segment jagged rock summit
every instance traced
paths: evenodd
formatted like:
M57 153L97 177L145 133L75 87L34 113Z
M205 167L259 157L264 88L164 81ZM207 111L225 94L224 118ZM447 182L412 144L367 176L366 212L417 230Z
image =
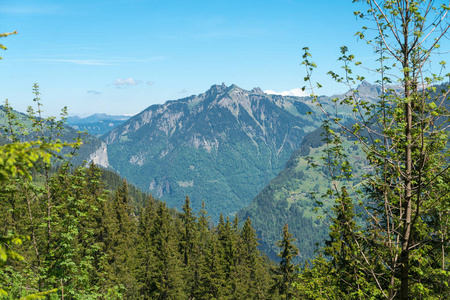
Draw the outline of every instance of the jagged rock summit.
M186 194L190 196L194 208L199 209L203 200L209 212L216 218L219 212L231 214L248 204L251 200L283 167L293 151L298 148L304 134L318 126L318 120L305 114L312 109L300 98L265 94L259 87L249 91L234 85L228 86L224 84L214 85L204 93L158 105L152 105L102 137L108 145L109 164L123 176L143 189L164 200L171 206L182 207Z
M359 97L367 101L371 101L376 102L380 100L380 96L383 92L383 90L381 86L377 84L372 84L365 80L363 80L356 88L357 93ZM387 85L386 84L385 89L392 89L399 93L403 93L401 85ZM346 93L348 95L354 92L351 90Z

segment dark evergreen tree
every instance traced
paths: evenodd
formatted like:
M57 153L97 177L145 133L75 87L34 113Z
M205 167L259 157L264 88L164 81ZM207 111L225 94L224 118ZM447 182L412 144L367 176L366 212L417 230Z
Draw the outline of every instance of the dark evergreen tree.
M339 293L338 297L344 297L348 299L360 299L363 294L370 290L367 285L364 274L361 269L365 266L358 264L360 257L360 253L356 241L363 245L364 240L358 237L360 230L356 223L356 219L353 202L344 186L340 194L336 194L336 202L332 209L335 215L331 217L330 234L329 232L330 239L325 242L324 252L331 260L332 267L330 271L334 275L337 280L335 293ZM365 297L371 296L366 294Z
M299 254L299 250L297 248L293 243L296 239L294 239L288 230L288 226L286 223L284 227L283 226L282 239L276 244L281 248L281 252L278 255L281 260L278 267L274 269L274 283L272 287L272 291L275 295L281 299L293 299L298 291L291 285L294 283L296 274L297 274L298 265L294 264L293 259Z
M201 280L204 291L204 299L220 299L224 298L226 290L225 291L226 279L225 270L224 268L225 262L224 262L222 246L216 234L211 234L208 243L207 247L205 250L205 267L206 269L204 273L206 275Z
M209 226L210 217L208 215L203 202L202 208L199 212L199 216L195 225L194 231L195 233L195 242L193 245L191 259L189 264L186 269L186 278L189 280L187 289L191 298L196 299L208 299L206 295L210 294L206 285L210 270L207 265L207 261L206 256L211 237L211 232Z
M152 267L155 263L155 252L153 238L156 215L156 211L157 205L152 197L149 197L146 205L141 212L139 221L138 236L137 251L138 263L136 272L139 291L139 294L142 299L151 299L152 291L152 278L153 276Z
M270 279L268 269L264 263L263 258L258 248L259 243L258 242L255 229L254 230L248 217L240 233L239 254L238 275L239 273L238 290L238 294L242 296L245 299L265 299L267 296L268 287L270 284Z
M186 299L186 295L184 290L183 273L183 263L182 258L178 250L178 242L173 222L165 203L161 203L158 207L152 234L152 239L154 246L154 263L152 266L152 273L150 293L150 298L155 299Z
M188 196L186 196L185 203L182 208L183 212L181 215L181 218L183 222L183 230L180 247L183 255L183 261L186 267L189 265L189 261L194 243L195 243L195 228L196 218L194 214L190 205L190 200Z
M236 234L237 226L234 228L231 223L227 216L225 223L219 223L218 232L218 238L221 244L223 258L222 262L224 263L223 267L225 272L225 286L226 296L231 297L236 297L236 286L239 279L236 272L236 268L238 257L238 248L237 250L238 235Z
M136 283L135 279L136 257L135 249L136 237L136 224L134 218L131 214L132 209L129 202L128 189L127 183L125 179L115 193L112 200L106 204L106 208L104 221L105 233L105 247L106 259L103 266L105 270L105 280L103 284L104 288L106 288L108 293L122 293L129 298L133 298L136 294Z

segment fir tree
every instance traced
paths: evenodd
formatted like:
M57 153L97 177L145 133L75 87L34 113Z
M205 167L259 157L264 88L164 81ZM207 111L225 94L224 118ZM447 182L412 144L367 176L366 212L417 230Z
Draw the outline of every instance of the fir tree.
M137 251L138 257L137 276L137 280L139 284L139 294L144 299L151 299L152 289L152 276L153 278L152 267L156 262L153 237L156 215L156 204L153 198L149 196L147 204L143 209L140 215L138 233L138 238Z
M330 233L330 239L325 242L324 253L331 258L331 272L337 278L336 289L335 293L340 293L339 297L346 297L349 299L360 299L361 295L365 294L365 297L369 297L371 289L365 279L364 272L360 269L365 267L359 264L360 254L355 239L359 234L360 230L356 223L356 218L352 201L345 187L341 187L341 194L336 195L336 202L332 209L335 215L331 218ZM364 243L360 237L358 243Z
M194 244L195 226L196 218L194 214L190 205L190 200L188 196L186 196L185 203L182 208L183 212L181 216L183 223L184 233L183 231L181 242L181 251L183 255L183 261L186 267L189 265L189 260L192 250Z
M299 253L299 251L293 243L297 240L291 236L293 235L289 233L287 224L285 224L284 228L283 226L282 239L276 244L281 248L281 252L277 255L281 260L278 267L274 269L274 283L272 287L272 291L276 295L282 299L294 299L296 292L292 285L294 282L298 267L293 261Z
M218 227L218 238L221 244L223 259L225 275L225 290L227 293L226 295L231 297L235 296L237 282L239 281L236 271L236 267L238 258L238 247L237 249L238 236L235 229L232 225L228 217L227 216L225 223L219 223L220 229Z
M251 224L251 221L248 217L240 233L239 254L238 275L239 273L238 292L244 299L265 299L267 296L267 292L270 280L268 276L268 270L263 262L263 258L258 248L259 244L257 238L256 233Z
M195 231L196 241L193 246L191 260L186 270L187 277L190 282L188 282L188 289L190 296L194 299L207 299L207 295L209 294L209 290L207 286L207 279L209 276L210 270L207 264L207 254L208 248L211 238L211 232L209 226L210 217L207 214L204 202L202 204L202 208L199 212L198 222L195 225Z
M135 251L136 229L136 225L131 213L132 209L129 202L128 189L127 183L125 179L115 193L112 200L106 206L104 224L106 231L105 246L106 258L104 266L105 270L105 278L104 287L110 290L121 289L128 297L132 298L136 294L135 285L135 281L136 255Z
M185 299L183 276L183 264L181 256L178 250L178 244L176 239L176 235L169 212L165 204L159 204L153 229L152 238L154 245L154 256L155 260L152 269L151 289L150 296L154 299Z
M226 291L225 288L226 282L225 267L224 269L225 262L223 256L223 252L221 243L218 239L218 236L215 234L211 234L207 247L205 250L205 265L206 269L205 276L202 280L202 284L204 291L204 299L219 299L223 298Z

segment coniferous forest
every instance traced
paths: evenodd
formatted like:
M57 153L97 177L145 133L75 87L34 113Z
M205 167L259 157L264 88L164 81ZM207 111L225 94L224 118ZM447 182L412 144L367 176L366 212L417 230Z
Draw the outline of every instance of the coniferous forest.
M34 91L37 110L29 112L30 127L21 124L17 115L7 103L4 108L8 122L3 128L1 155L1 251L0 271L1 297L7 299L33 299L38 298L61 299L269 299L289 293L296 270L292 262L297 251L286 227L280 243L288 252L279 254L283 261L278 265L267 258L258 249L258 240L250 219L239 221L237 217L232 219L221 216L217 224L213 223L204 207L196 215L191 208L189 197L186 198L181 212L168 208L166 204L140 191L113 172L99 168L93 164L72 167L71 160L83 143L80 137L71 143L63 142L65 130L63 121L55 121L53 117L42 119L39 89L35 84ZM59 154L63 148L73 149L63 156Z
M103 169L91 163L76 164L76 157L86 143L82 136L68 138L65 122L68 113L64 108L60 118L44 117L38 84L33 87L34 107L28 109L26 123L7 101L2 108L6 119L1 125L0 145L0 299L448 299L450 295L450 277L449 254L450 247L449 104L450 87L445 69L446 61L436 59L441 40L448 37L450 4L432 1L418 0L389 1L354 0L366 9L353 12L356 17L371 23L356 34L359 39L367 43L379 57L376 61L378 68L368 68L379 76L380 93L376 101L363 101L358 90L351 88L366 79L356 71L361 64L345 45L341 47L342 70L327 73L336 81L350 87L349 92L326 103L317 93L322 84L315 82L313 74L317 67L309 47L303 47L302 64L310 97L323 121L319 140L315 137L306 142L321 147L320 156L312 155L307 148L299 149L309 168L327 179L327 186L314 188L308 197L314 200L314 209L301 211L317 216L317 226L310 224L307 232L328 226L327 237L319 243L313 259L299 263L302 251L297 246L287 223L279 228L278 255L276 262L260 251L260 240L250 218L244 219L221 215L217 223L209 216L204 203L201 210L194 211L187 196L181 210L170 208L165 203L142 192L112 171ZM280 207L285 211L256 217L259 224L266 221L268 226L285 221L282 216L295 216L295 205L285 196L278 205L268 205L274 196L269 186L258 201L274 209ZM285 180L281 177L272 185L285 188ZM286 177L299 170L294 169L279 174ZM254 203L251 212L263 211ZM0 34L5 38L17 32ZM362 165L359 150L365 154ZM292 159L288 167L292 168L296 162ZM288 189L277 195L289 195Z

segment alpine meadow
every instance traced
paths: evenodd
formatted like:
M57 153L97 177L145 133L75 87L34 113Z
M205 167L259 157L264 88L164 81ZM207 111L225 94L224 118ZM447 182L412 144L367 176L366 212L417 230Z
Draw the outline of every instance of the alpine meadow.
M445 59L450 52L450 1L441 0L353 0L348 12L348 3L264 0L223 4L205 1L154 3L121 0L73 3L43 0L32 3L21 0L0 5L0 16L18 28L2 29L0 49L8 51L0 61L3 75L0 92L5 102L0 108L0 299L425 299L450 299L450 280L450 77ZM21 84L33 75L46 84L30 84L32 104L24 113L14 110L16 96L20 107L24 92ZM64 105L58 117L48 116L46 100L76 108L77 115L71 115ZM297 61L289 62L292 34L302 35L296 54ZM352 17L358 25L353 37L345 35L350 24L340 20L344 14ZM241 81L248 89L232 84L210 84L219 79ZM337 39L341 45L336 61L329 60ZM297 71L301 73L296 87L285 88ZM294 72L283 64L287 61L299 70ZM323 76L323 67L335 69ZM326 27L328 36L318 35ZM179 96L195 90L196 94Z

